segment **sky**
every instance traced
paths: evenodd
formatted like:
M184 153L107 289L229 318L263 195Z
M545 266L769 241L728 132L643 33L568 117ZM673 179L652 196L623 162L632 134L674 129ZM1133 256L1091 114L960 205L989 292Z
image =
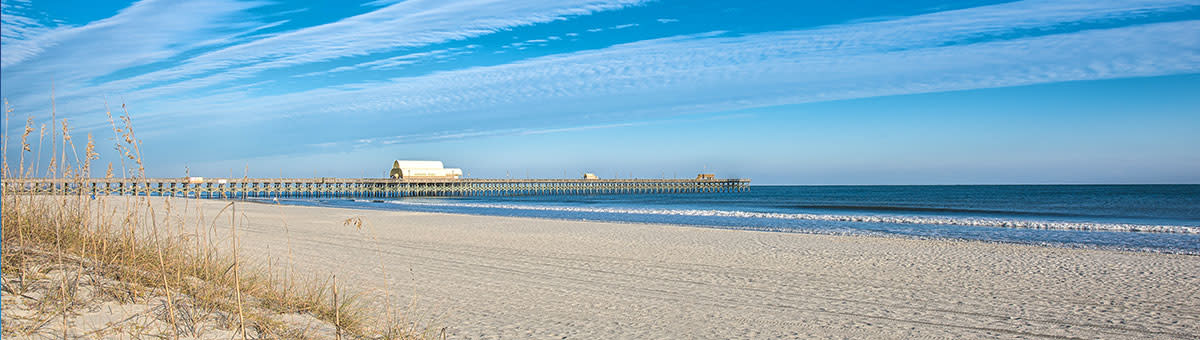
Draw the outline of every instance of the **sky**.
M41 125L54 117L67 120L78 143L90 132L98 140L102 163L119 162L106 109L119 115L122 104L132 117L149 176L385 177L393 159L434 159L465 170L468 177L577 177L588 171L603 177L692 177L701 172L752 179L754 184L905 184L1200 183L1200 1L1143 0L1037 1L836 1L442 0L302 2L219 0L45 2L3 0L0 45L0 93L9 107L3 133L15 144L30 116ZM14 164L21 152L10 145L5 158Z

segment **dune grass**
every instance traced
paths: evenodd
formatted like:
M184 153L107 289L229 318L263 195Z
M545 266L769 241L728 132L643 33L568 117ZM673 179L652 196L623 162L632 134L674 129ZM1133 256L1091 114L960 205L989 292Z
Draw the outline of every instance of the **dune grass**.
M190 198L174 198L159 206L163 198L125 196L106 200L66 192L50 195L27 195L6 184L0 207L3 222L0 267L5 295L26 297L31 289L44 289L32 322L14 323L4 319L4 337L55 329L63 339L70 337L70 315L97 299L127 303L165 300L166 309L156 317L170 327L156 338L201 337L199 322L217 323L216 328L230 330L242 338L323 338L426 339L444 336L444 331L407 322L389 308L387 312L371 311L361 299L338 290L337 278L299 275L292 269L290 256L284 264L249 263L239 251L237 229L246 222L237 213L237 202L229 202L218 215L186 222L181 218L188 210ZM3 138L3 179L28 178L38 174L83 183L92 172L91 164L99 159L94 139L89 133L83 153L75 147L67 121L52 114L50 123L35 130L33 117L27 118L15 170L9 167L7 134ZM113 133L113 148L121 157L119 162L108 162L106 177L145 178L140 141L136 138L131 117L122 105L122 113L115 119L108 114ZM315 319L332 330L332 335L310 325L299 325L286 315ZM99 282L111 283L88 288L99 292L80 299L80 287ZM230 239L212 237L217 228L228 228ZM5 102L5 126L12 111ZM48 164L42 165L42 154L49 154Z

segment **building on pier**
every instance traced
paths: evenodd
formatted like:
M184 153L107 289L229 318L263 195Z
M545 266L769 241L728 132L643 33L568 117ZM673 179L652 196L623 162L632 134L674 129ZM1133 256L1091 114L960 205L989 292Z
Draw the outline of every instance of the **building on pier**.
M425 161L403 160L394 160L392 169L389 174L389 178L398 179L427 178L438 178L457 179L461 177L463 173L461 169L457 168L445 168L441 161Z

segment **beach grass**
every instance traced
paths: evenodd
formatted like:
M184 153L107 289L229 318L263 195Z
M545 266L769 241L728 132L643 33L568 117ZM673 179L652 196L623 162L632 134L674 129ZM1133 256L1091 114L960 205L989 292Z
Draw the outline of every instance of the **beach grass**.
M205 329L221 330L242 338L331 338L424 339L444 336L444 330L412 324L389 308L387 312L376 312L332 276L307 275L292 270L292 259L249 261L240 251L237 229L245 226L246 219L237 213L239 202L228 202L217 216L203 216L195 199L126 196L116 200L100 200L81 194L26 195L6 186L2 196L2 269L5 304L3 336L47 335L65 338L125 332L129 337L203 338ZM37 126L32 116L26 119L15 167L10 169L8 155L9 135L3 136L3 178L31 178L36 174L82 183L90 176L92 163L99 161L95 139L89 133L83 150L76 148L68 120L56 117L52 110L50 123ZM158 304L147 317L164 326L156 332L145 327L119 327L111 325L100 330L76 330L73 317L99 302ZM113 148L121 160L107 164L106 177L145 178L141 142L135 135L132 119L122 104L119 116L108 115L113 134ZM26 301L21 314L15 312L9 297ZM189 209L196 209L201 218L183 219ZM217 238L217 229L226 229L232 237ZM6 126L13 110L5 103ZM43 155L49 155L48 163L42 164Z

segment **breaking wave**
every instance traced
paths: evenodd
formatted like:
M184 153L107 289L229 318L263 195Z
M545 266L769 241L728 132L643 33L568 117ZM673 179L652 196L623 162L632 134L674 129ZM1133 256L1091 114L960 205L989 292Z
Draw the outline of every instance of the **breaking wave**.
M896 215L857 215L755 212L719 210L668 209L571 207L480 203L425 202L388 200L387 203L402 205L440 207L483 208L546 211L650 215L689 216L784 219L819 221L878 223L941 225L1058 230L1173 233L1184 234L1200 234L1200 226L1157 225L1050 221L971 217L908 216Z

